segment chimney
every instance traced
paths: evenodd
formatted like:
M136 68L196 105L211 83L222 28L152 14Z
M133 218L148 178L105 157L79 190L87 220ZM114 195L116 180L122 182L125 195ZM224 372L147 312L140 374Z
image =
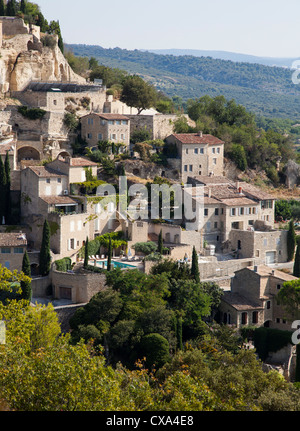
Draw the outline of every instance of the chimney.
M208 192L208 196L210 199L211 195L211 189L209 187Z
M238 189L239 194L242 194L242 188L240 185Z
M198 136L203 137L203 133L204 132L200 131L198 132Z

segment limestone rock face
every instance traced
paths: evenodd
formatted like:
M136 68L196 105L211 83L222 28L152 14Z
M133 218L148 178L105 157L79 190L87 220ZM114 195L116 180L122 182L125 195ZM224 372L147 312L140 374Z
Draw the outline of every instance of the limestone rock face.
M13 19L8 22L2 17L0 17L0 55L0 93L4 94L10 92L21 91L32 81L74 82L79 83L86 83L85 79L75 74L69 65L59 48L57 43L58 39L54 35L54 43L52 47L44 46L40 39L40 35L36 28L32 29L27 28L26 25L23 26L19 24L20 19Z

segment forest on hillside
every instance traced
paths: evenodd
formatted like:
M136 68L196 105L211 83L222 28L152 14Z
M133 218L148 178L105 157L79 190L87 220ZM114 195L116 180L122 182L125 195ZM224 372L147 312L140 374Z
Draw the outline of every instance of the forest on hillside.
M95 57L101 64L109 67L122 69L132 74L138 74L151 83L159 90L164 91L169 97L178 96L182 98L184 103L189 98L200 97L207 94L213 97L223 95L227 98L232 98L256 114L270 118L278 117L298 121L300 109L300 87L292 82L292 70L279 67L272 67L261 65L202 57L162 55L136 50L132 51L118 48L106 49L99 46L81 45L66 45L67 49L72 51L76 56L87 57Z

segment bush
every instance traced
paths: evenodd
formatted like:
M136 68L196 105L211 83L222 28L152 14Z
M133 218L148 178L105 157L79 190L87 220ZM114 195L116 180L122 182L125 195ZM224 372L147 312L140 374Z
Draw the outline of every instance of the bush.
M67 257L64 258L59 260L58 259L55 263L57 272L58 271L63 272L67 272L67 271L72 269L72 262L71 258Z
M22 107L18 107L18 112L25 117L31 120L34 120L41 119L45 116L46 112L45 110L38 108L29 108L26 106L20 106Z
M132 248L136 251L134 252L142 253L146 255L149 255L157 251L157 245L156 243L152 241L147 241L149 242L141 242L134 244Z
M262 328L258 328L254 331L253 342L259 357L263 362L267 357L269 352L275 352L281 349L291 343L291 337L292 331L284 331L276 329L270 328L260 327Z
M156 333L152 333L143 337L140 344L140 348L143 356L145 356L146 360L145 364L149 369L154 365L156 369L162 367L165 363L169 361L170 357L169 350L169 343L166 338L161 335Z

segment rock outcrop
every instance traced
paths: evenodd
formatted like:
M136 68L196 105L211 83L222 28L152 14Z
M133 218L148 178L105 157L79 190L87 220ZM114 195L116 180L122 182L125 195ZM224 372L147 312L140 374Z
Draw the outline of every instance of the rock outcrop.
M40 35L39 27L26 25L21 18L0 17L0 45L1 49L0 68L0 93L7 94L22 90L32 81L74 82L83 84L87 81L74 73L59 48L57 36L48 36L48 41L52 39L52 43L47 46L43 43L44 37Z

